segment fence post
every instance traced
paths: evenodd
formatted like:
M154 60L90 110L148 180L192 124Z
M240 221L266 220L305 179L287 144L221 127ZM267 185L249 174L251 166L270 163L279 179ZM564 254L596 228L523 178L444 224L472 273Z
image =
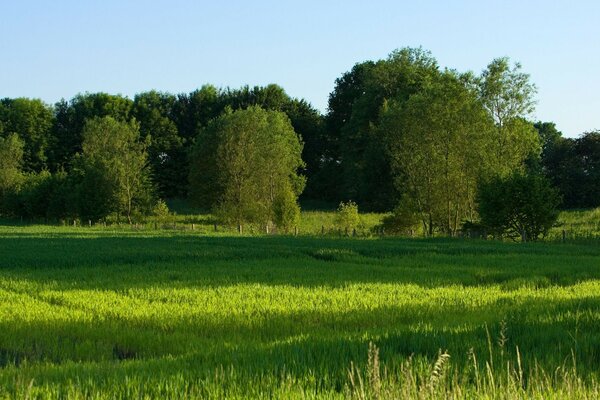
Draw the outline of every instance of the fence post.
M73 227L76 227L76 221L74 218L73 223Z
M266 229L266 233L268 236L270 232L269 231L269 224L267 223L265 227Z
M296 227L294 227L294 235L297 236L298 234L298 228Z
M354 228L352 234L353 237L356 237L356 228Z
M243 228L241 224L238 224L238 232L239 234L243 234Z
M194 231L195 229L195 225L193 222L191 225L191 230Z
M214 223L214 231L217 232L218 228L217 230L217 225L218 224Z
M562 233L562 242L564 243L566 240L566 232L563 228Z
M322 225L321 230L321 234L324 235L325 233L325 229L324 225Z

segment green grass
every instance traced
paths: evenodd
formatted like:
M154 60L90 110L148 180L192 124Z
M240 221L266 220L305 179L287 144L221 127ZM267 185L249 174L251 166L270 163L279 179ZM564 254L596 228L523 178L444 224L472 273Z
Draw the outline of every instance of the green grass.
M512 398L596 398L600 354L600 246L589 241L561 243L512 243L450 239L353 238L297 236L241 236L221 231L213 233L208 216L205 224L193 230L162 230L107 227L81 228L42 226L0 226L0 397L13 398L191 398L241 398L444 397L482 396ZM318 227L330 214L315 212L304 214L307 227ZM370 341L379 357L367 357ZM378 215L363 218L372 225ZM451 358L440 358L440 351L447 351Z

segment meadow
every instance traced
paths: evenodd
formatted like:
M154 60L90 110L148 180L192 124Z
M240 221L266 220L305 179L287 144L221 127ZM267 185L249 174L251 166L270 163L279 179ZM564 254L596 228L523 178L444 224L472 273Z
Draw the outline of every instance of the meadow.
M382 237L368 233L379 222L376 215L364 215L361 234L356 237L308 234L311 229L318 233L328 213L305 213L299 235L263 235L258 231L241 235L221 228L215 233L209 216L176 216L176 229L153 229L152 225L94 227L5 225L0 228L0 398L544 398L598 398L600 394L600 250L592 229L598 224L593 211L562 215L585 239L526 243L440 238L406 238ZM193 230L185 224L197 223Z

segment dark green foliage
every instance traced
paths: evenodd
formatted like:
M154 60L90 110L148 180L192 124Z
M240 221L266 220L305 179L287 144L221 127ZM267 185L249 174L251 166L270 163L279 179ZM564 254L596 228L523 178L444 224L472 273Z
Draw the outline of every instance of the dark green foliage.
M400 201L400 204L394 208L393 212L383 218L380 228L383 228L385 233L389 234L406 235L414 234L416 231L421 221L418 216L418 212L413 204L410 204L408 200Z
M556 223L558 216L558 207L561 201L558 191L552 187L547 179L540 175L515 173L509 176L492 179L485 183L481 184L478 193L479 214L483 225L492 233L496 235L507 236L513 239L520 238L524 241L535 240L546 235L552 226Z
M135 95L132 114L140 124L140 132L143 139L149 141L148 157L152 178L157 187L158 194L165 198L184 196L186 192L187 180L187 160L185 148L185 139L180 136L174 120L176 97L169 94L151 91Z
M584 133L580 138L563 138L560 132L551 132L549 139L543 140L550 126L538 124L538 130L545 145L540 162L542 171L560 191L566 208L591 208L600 206L600 132L596 131Z
M440 73L435 59L427 52L421 49L405 48L394 52L385 60L381 60L376 63L365 63L357 65L354 69L339 80L330 99L330 115L328 119L331 128L340 127L340 156L343 168L344 196L355 199L367 209L380 210L390 210L398 200L398 194L393 184L389 158L381 141L373 132L373 127L379 123L380 111L385 101L392 99L400 103L406 101L411 95L420 91L425 84Z
M51 128L53 123L54 117L52 108L41 101L37 99L18 98L12 99L5 98L0 101L0 123L5 136L13 133L17 134L24 144L23 163L22 167L25 172L39 172L46 168L47 164L48 149L54 140L51 134Z
M363 210L389 211L394 209L402 196L411 191L407 180L413 173L396 168L389 138L398 146L406 132L399 127L428 125L435 116L437 133L429 136L438 138L445 125L464 136L466 131L475 130L487 136L486 155L468 143L470 153L479 153L486 170L480 174L482 179L494 174L506 175L521 169L546 175L560 191L567 207L592 207L600 205L598 133L591 132L578 139L564 139L552 123L531 124L527 119L533 109L536 89L518 63L512 64L507 57L493 60L479 76L442 71L430 53L420 48L403 48L393 52L384 60L359 62L336 80L325 117L305 100L292 98L278 85L218 89L210 84L193 91L175 95L154 91L137 94L134 99L100 92L79 94L70 100L61 100L52 107L38 100L21 98L0 100L0 138L18 137L23 143L22 159L17 169L3 166L1 180L13 179L12 204L19 204L17 182L26 174L38 174L46 170L67 175L69 184L78 186L83 176L95 176L75 163L83 148L83 132L87 121L108 116L120 123L139 123L140 142L145 143L149 168L142 186L152 189L163 199L185 199L188 195L188 177L199 173L211 189L189 195L203 204L214 204L209 197L220 190L218 182L211 182L210 171L218 167L204 163L203 168L209 172L190 171L190 152L208 154L214 149L206 135L202 139L205 149L199 150L195 140L215 120L224 114L255 107L284 113L303 143L302 153L304 182L302 202L338 204L342 199L354 199ZM491 129L475 126L470 118L457 117L455 104L465 92L477 100L478 108L486 110ZM106 214L106 209L123 210L122 206L81 205L78 201L70 202L71 206L60 206L58 200L51 215L74 215L84 209L87 216ZM431 230L455 232L461 217L456 214L452 222L446 214L444 223L431 214ZM452 74L462 89L453 92L431 89ZM155 201L151 196L141 196L132 202L133 208L149 210ZM408 120L408 109L420 99L429 113L413 113L413 120ZM421 150L428 148L424 135L416 137ZM389 125L389 111L404 116ZM415 159L431 157L431 153L415 153ZM464 191L468 198L474 187L469 182ZM15 212L29 214L18 207L9 207ZM473 201L459 201L472 209ZM93 203L92 194L84 196ZM92 212L98 206L102 211Z
M59 101L55 106L55 117L53 129L54 143L50 156L49 162L51 169L56 170L69 167L74 155L82 151L82 133L87 120L92 118L109 116L119 121L126 121L130 119L133 102L128 98L118 95L112 95L105 93L87 93L78 95L68 102L64 100Z
M5 196L9 193L18 189L23 179L21 168L23 160L24 144L17 134L13 133L4 138L0 136L0 212L2 208L1 205Z

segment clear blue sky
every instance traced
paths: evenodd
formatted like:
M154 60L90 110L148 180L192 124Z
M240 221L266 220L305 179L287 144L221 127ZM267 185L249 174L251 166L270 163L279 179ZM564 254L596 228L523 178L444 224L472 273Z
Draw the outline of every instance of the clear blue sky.
M512 1L311 1L185 1L71 0L65 1L1 0L0 7L0 97L37 97L51 103L87 91L103 91L128 95L151 89L173 92L188 92L206 83L224 86L279 84L292 96L306 99L323 112L336 78L360 61L383 58L394 49L406 46L422 46L432 52L442 66L479 72L495 57L506 56L521 62L539 88L536 118L553 121L569 137L600 127L600 1Z

